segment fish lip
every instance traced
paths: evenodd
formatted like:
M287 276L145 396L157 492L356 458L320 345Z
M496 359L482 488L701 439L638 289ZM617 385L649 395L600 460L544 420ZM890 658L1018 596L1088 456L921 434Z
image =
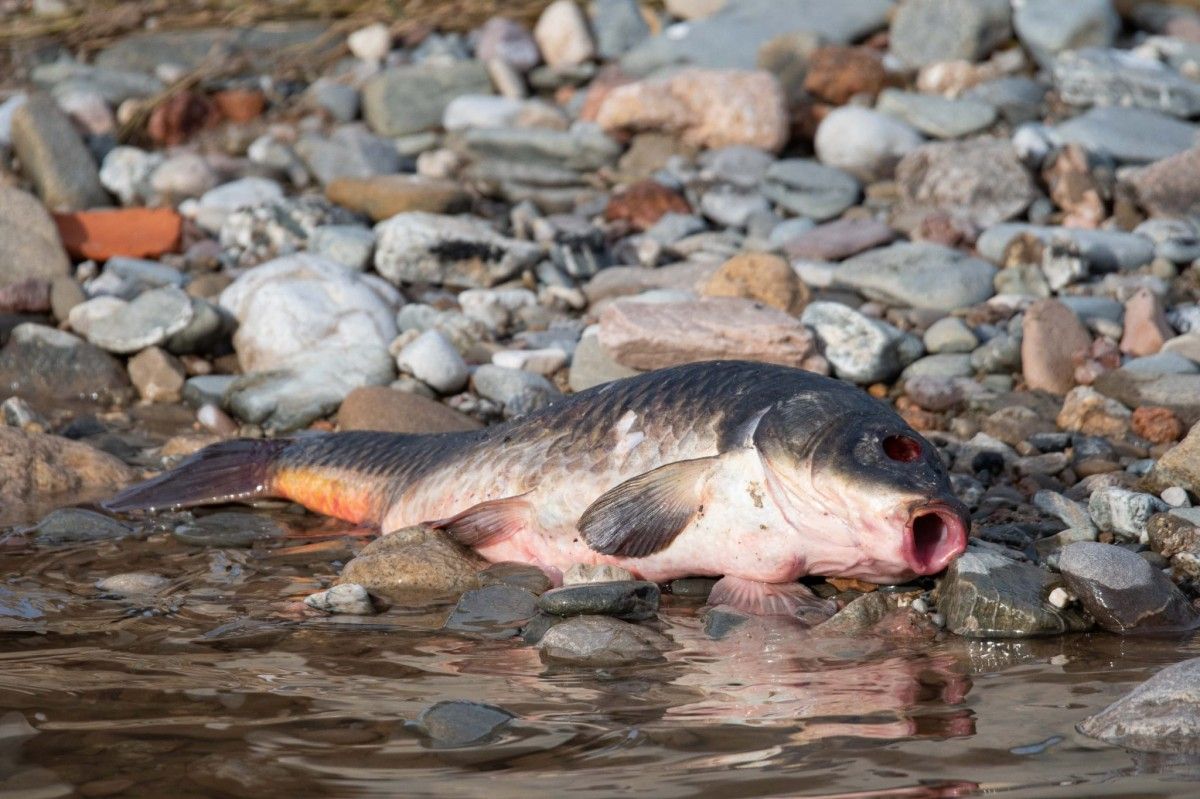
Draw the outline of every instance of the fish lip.
M905 526L901 554L909 568L917 575L922 576L937 574L943 570L966 549L970 521L965 506L955 501L934 500L916 506L911 509ZM924 520L937 520L932 525Z

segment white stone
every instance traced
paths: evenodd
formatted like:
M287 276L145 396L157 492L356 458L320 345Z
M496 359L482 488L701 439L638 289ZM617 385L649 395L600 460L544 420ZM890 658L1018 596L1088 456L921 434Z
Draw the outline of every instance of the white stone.
M1191 506L1187 491L1183 488L1179 486L1171 486L1161 492L1161 499L1169 505L1176 508L1182 508Z
M218 179L216 174L204 157L195 153L181 153L168 159L157 167L150 176L150 186L156 194L172 199L190 197L199 197L216 186Z
M356 583L343 583L332 587L326 590L309 595L304 601L306 605L314 609L334 614L355 615L373 615L375 611L368 592L364 586Z
M503 331L510 325L513 315L523 308L537 306L537 295L527 289L514 288L510 289L469 289L460 293L457 298L464 315L479 321L494 331Z
M242 178L216 187L204 193L198 201L201 209L219 209L225 211L232 211L241 208L255 207L283 197L285 192L278 182L267 178L250 176Z
M382 23L376 23L351 32L347 37L347 46L354 56L364 61L376 63L381 62L385 59L391 49L392 39L388 26Z
M56 94L55 101L85 133L96 136L112 134L116 128L116 120L113 112L100 92L87 89L70 89Z
M147 200L150 193L150 177L154 171L164 160L164 156L160 153L145 151L135 147L119 146L112 149L104 158L99 173L101 183L111 193L118 197L122 205L141 205Z
M311 253L331 259L356 272L363 272L370 262L375 247L375 233L369 228L352 225L326 225L315 228L308 240L308 248Z
M1048 599L1049 603L1055 607L1061 609L1065 608L1071 603L1072 598L1067 590L1060 586L1053 589L1050 593Z
M817 156L821 163L843 169L868 182L892 177L896 165L903 156L921 144L924 140L920 133L906 123L876 111L854 106L844 106L835 109L826 116L817 129L814 144Z
M145 572L131 572L114 575L100 580L95 584L96 588L103 592L123 596L137 596L157 593L167 586L170 582L167 578L157 574Z
M450 394L461 390L465 385L469 376L467 365L458 351L441 333L435 330L428 330L404 347L397 356L396 361L401 370L414 376L442 394Z
M585 16L574 0L556 0L543 11L533 31L533 35L545 61L550 67L563 67L577 65L595 58L596 50Z
M444 110L442 125L448 131L454 131L475 128L498 128L513 127L524 105L520 100L492 95L461 95L451 100Z
M492 359L493 364L508 368L518 369L543 375L550 375L557 371L565 365L567 360L567 354L559 348L544 348L531 350L503 350L494 353Z

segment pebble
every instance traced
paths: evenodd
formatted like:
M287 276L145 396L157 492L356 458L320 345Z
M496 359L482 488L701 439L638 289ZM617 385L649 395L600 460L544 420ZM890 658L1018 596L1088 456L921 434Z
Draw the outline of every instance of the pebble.
M164 343L170 336L183 330L193 318L192 300L181 290L173 287L164 287L144 292L131 302L112 297L98 297L72 308L69 317L69 325L92 344L111 353L128 354Z
M984 301L993 295L993 280L996 270L987 262L941 245L922 243L898 243L863 253L843 262L834 273L835 284L858 290L871 299L906 306L947 312Z
M316 227L308 240L308 250L312 253L338 263L353 271L362 272L370 265L375 247L375 235L370 229L351 225L325 225Z
M1151 110L1119 107L1097 107L1057 125L1054 132L1062 142L1079 144L1089 151L1107 155L1124 164L1145 164L1174 156L1191 148L1196 140L1197 126Z
M1071 590L1101 627L1112 632L1123 633L1162 630L1186 630L1200 626L1200 616L1180 590L1159 570L1135 553L1117 546L1099 543L1081 542L1066 546L1059 557L1058 566Z
M744 253L735 256L721 265L704 286L701 293L708 297L739 297L755 301L794 314L800 313L808 302L811 293L785 259L769 253Z
M387 432L409 434L431 434L475 430L482 426L478 421L439 402L413 393L382 386L364 386L352 390L342 402L337 412L337 425L340 430L377 430Z
M937 62L958 59L973 62L980 60L1011 35L1011 11L1006 0L909 0L899 8L891 26L889 41L890 52L907 67L914 68Z
M1094 522L1101 531L1111 532L1121 540L1134 541L1145 544L1148 540L1147 525L1152 515L1169 510L1169 506L1157 497L1152 495L1113 487L1099 489L1092 493L1088 505L1089 512Z
M593 59L596 54L596 48L585 16L574 0L555 0L543 10L533 30L533 37L546 63L553 68L575 66Z
M456 597L471 589L479 587L478 571L486 565L482 559L453 541L444 533L425 527L411 527L386 534L368 544L347 563L338 578L338 583L358 583L371 594L402 603L420 602L450 596Z
M1111 0L1071 0L1066 7L1060 0L1027 0L1013 9L1013 27L1019 40L1039 61L1046 63L1060 51L1089 47L1108 47L1122 26Z
M1075 386L1075 359L1088 350L1091 344L1091 337L1082 323L1070 309L1056 300L1046 299L1035 303L1025 312L1022 327L1021 358L1023 376L1030 389L1041 390L1063 396Z
M606 615L635 621L656 617L659 603L659 587L652 582L627 580L593 581L585 583L575 583L547 591L538 598L538 607L545 612L561 616L592 615Z
M604 383L638 374L638 370L621 365L605 351L596 334L590 334L582 337L573 355L568 375L568 384L572 390L578 392Z
M435 330L428 330L404 347L397 356L397 365L404 371L416 377L440 393L445 394L455 393L465 386L469 376L467 365L457 350L442 334Z
M544 571L533 565L516 562L499 562L489 566L478 574L478 578L483 586L502 584L522 589L532 594L537 595L544 593L554 585ZM564 575L564 584L566 579Z
M979 344L979 340L973 331L960 319L956 317L945 317L930 325L923 336L923 342L927 350L931 353L953 353L972 352Z
M385 277L395 283L430 283L467 288L491 286L533 265L542 255L542 249L534 244L501 236L484 220L467 216L445 216L422 212L407 212L398 214L376 225L375 268Z
M596 43L596 51L600 58L612 59L620 56L650 36L651 30L636 0L595 0L590 6L592 15L591 21Z
M886 114L853 106L843 106L832 111L822 120L816 132L814 146L819 161L825 165L841 169L866 182L892 177L892 172L903 156L918 147L924 140L920 133L906 123Z
M800 318L802 324L813 329L822 346L822 352L839 378L864 385L893 379L906 364L902 352L903 334L896 328L881 321L872 319L845 305L829 302L813 302L806 307Z
M1041 195L1008 139L980 138L958 142L939 142L922 145L905 155L896 167L896 177L904 203L911 208L950 212L983 228L1016 217Z
M484 743L495 737L497 733L507 727L516 716L500 707L469 701L441 701L422 711L417 721L418 728L439 746L452 748Z
M53 211L72 211L108 206L111 202L100 181L98 167L70 120L51 97L43 94L33 94L14 111L12 118L12 144L23 170L31 179L46 207Z
M130 527L108 516L81 508L63 508L54 511L43 517L33 529L38 543L45 545L55 545L68 543L91 542L120 539L133 535L135 531Z
M446 107L453 97L463 94L486 94L491 92L491 82L483 62L473 60L443 64L407 65L388 69L367 80L362 87L361 101L363 116L374 132L384 137L398 137L434 129L441 124Z
M95 587L102 592L127 598L151 595L161 592L171 583L167 578L161 575L147 572L129 572L114 575L104 578L96 582Z
M379 22L353 31L346 38L346 43L351 52L355 57L365 61L377 63L384 60L391 48L391 36L387 25Z
M500 60L523 72L530 70L541 61L541 54L536 43L527 28L515 21L501 16L493 16L479 30L475 49L477 57L486 62Z
M1125 302L1124 333L1120 342L1120 348L1123 353L1136 356L1144 356L1156 354L1168 339L1175 335L1167 320L1164 309L1156 294L1144 288L1138 290Z
M477 634L489 638L506 638L515 636L519 631L537 612L539 605L538 597L523 588L508 584L501 583L468 590L463 593L442 629L463 633Z
M1021 235L1032 235L1044 244L1050 243L1057 238L1064 238L1072 243L1091 267L1097 270L1105 271L1134 269L1150 262L1154 255L1154 244L1143 236L1117 231L1077 229L1033 225L1021 223L1005 223L990 227L981 234L976 244L979 254L993 262L1001 264L1004 260L1004 253L1014 238Z
M350 615L372 615L376 612L367 590L361 585L350 583L343 583L305 597L304 603L311 608L333 614Z
M221 548L249 548L256 542L278 539L284 536L284 529L270 518L242 512L219 512L199 517L192 521L177 525L172 531L175 538L184 543L194 546Z
M842 170L826 166L808 159L785 159L774 162L766 171L762 188L762 193L779 207L793 214L821 222L838 217L858 200L861 189L857 180Z
M1200 674L1200 657L1166 667L1130 692L1099 712L1085 719L1077 727L1081 733L1117 746L1138 751L1193 756L1200 751L1200 694L1196 691Z
M546 406L561 395L558 389L543 376L529 372L485 363L474 371L471 378L472 387L481 396L496 402L503 407L506 417L522 416Z
M128 369L130 379L142 399L151 402L179 402L186 376L185 369L178 359L159 347L148 347L129 360Z
M565 662L574 665L594 667L610 667L662 659L662 654L670 645L669 640L648 628L606 616L577 616L556 625L546 632L538 645L543 655L550 660Z
M36 198L15 188L0 187L0 286L31 278L52 280L70 275L70 262L60 240L57 228L53 220Z
M35 401L48 400L62 402L70 399L109 402L129 397L130 382L120 362L104 351L67 332L32 323L24 323L14 327L5 345L0 351L0 384L9 392Z
M924 135L940 139L954 139L963 137L991 126L997 117L997 111L991 104L977 100L967 99L951 99L939 96L886 88L877 99L876 110L886 113L906 122Z
M544 348L533 350L503 350L495 352L492 357L493 364L502 367L532 372L539 375L548 376L552 375L565 365L568 359L567 353L560 349L554 348Z
M1063 51L1054 59L1052 70L1055 87L1064 101L1077 106L1114 106L1152 110L1187 119L1200 112L1200 86L1156 60L1140 57L1132 52L1102 48L1083 48Z

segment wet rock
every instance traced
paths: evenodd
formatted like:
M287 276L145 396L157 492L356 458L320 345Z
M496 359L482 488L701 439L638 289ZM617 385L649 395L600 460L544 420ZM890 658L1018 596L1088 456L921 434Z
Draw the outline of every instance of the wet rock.
M460 595L465 591L479 586L477 572L486 565L485 561L453 541L445 534L427 527L411 527L386 534L367 545L343 568L337 583L351 582L363 585L370 593L400 602L417 602L431 598Z
M546 612L561 616L584 615L588 614L614 616L635 621L652 618L657 614L659 600L659 588L652 582L621 580L570 585L548 591L538 599L538 607Z
M1056 129L1057 136L1065 143L1077 143L1091 152L1107 154L1119 162L1127 164L1144 164L1165 159L1189 149L1195 144L1197 128L1193 125L1157 112L1144 109L1113 107L1097 107L1058 125Z
M1030 389L1047 391L1060 395L1066 394L1074 386L1075 359L1087 351L1091 344L1091 337L1074 312L1056 300L1046 299L1036 303L1026 311L1022 325L1021 359L1023 376Z
M142 399L152 402L179 402L186 375L185 369L178 359L158 347L150 347L140 352L129 361L128 368L130 378Z
M787 141L786 106L781 88L772 74L762 71L684 69L664 79L634 82L614 88L602 102L596 118L599 125L607 132L626 130L658 130L676 133L685 144L707 148L716 148L741 144L777 152Z
M1131 412L1122 404L1100 394L1090 387L1080 386L1071 390L1065 397L1063 406L1057 417L1057 424L1062 429L1087 435L1119 438L1129 431L1131 422Z
M333 614L354 615L372 615L376 612L367 590L361 585L350 583L344 583L310 595L304 599L305 604L311 608Z
M0 504L14 504L42 498L50 495L70 493L74 496L131 483L135 476L131 469L114 457L82 443L51 435L25 432L12 427L0 427L0 472L7 476L0 484Z
M395 137L434 129L441 124L446 105L456 96L464 94L490 94L491 83L484 65L478 61L464 61L445 64L430 64L396 67L385 71L373 77L364 84L362 91L362 108L364 117L376 133L383 136Z
M31 278L52 280L70 275L70 263L59 239L58 232L53 220L36 198L15 188L0 186L0 287Z
M215 548L249 548L256 542L282 538L285 532L281 525L268 517L235 511L209 514L178 525L172 531L173 537L187 545Z
M458 392L466 383L469 376L467 366L458 351L442 334L435 330L428 330L404 347L397 356L397 364L405 372L411 374L443 395Z
M660 660L670 641L652 630L607 616L578 616L556 625L546 632L538 646L544 657L580 666L611 667L640 662Z
M709 359L745 358L779 364L797 366L813 353L813 337L799 321L785 313L743 299L727 298L711 298L703 300L646 304L626 300L610 303L601 313L598 339L601 345L619 364L638 369L652 369Z
M466 701L441 701L424 710L417 720L418 727L438 745L446 747L457 747L487 742L515 718L514 714L496 706Z
M107 206L110 201L100 182L97 165L67 116L49 95L34 94L13 113L12 128L13 148L21 162L23 170L32 180L42 201L51 211L67 211Z
M1181 118L1190 118L1200 112L1200 86L1156 60L1146 59L1126 51L1098 48L1086 48L1061 52L1053 62L1054 85L1065 102L1080 106L1114 106L1140 108L1162 112Z
M1143 288L1138 290L1125 304L1124 331L1120 344L1121 352L1136 356L1146 356L1159 352L1166 340L1173 337L1174 333L1167 321L1164 310L1157 296L1147 289Z
M1165 502L1150 494L1136 492L1114 487L1105 487L1093 492L1088 503L1089 513L1099 530L1111 532L1122 540L1130 540L1144 543L1148 541L1147 524L1154 514L1167 511L1168 507Z
M1007 139L978 138L960 142L941 142L922 145L903 157L895 169L904 202L911 208L944 211L963 216L980 227L986 227L1020 215L1039 195L1039 191Z
M726 261L705 285L701 294L710 297L738 297L759 302L792 314L801 313L811 294L785 259L775 255L766 253L744 253Z
M596 48L584 14L574 0L556 0L544 9L533 30L533 36L546 63L553 68L578 65L595 58Z
M814 145L817 156L821 163L841 169L867 182L891 177L893 170L902 157L919 146L924 138L907 123L882 113L853 106L846 106L832 110L821 122L816 132Z
M1200 749L1200 658L1195 658L1165 668L1122 698L1080 723L1077 728L1082 733L1114 745L1140 751L1196 755Z
M363 386L350 392L338 410L337 421L339 430L376 430L395 433L426 434L453 432L478 429L481 425L478 421L439 402L419 395L381 386Z
M417 211L441 214L465 209L469 198L461 187L455 182L414 175L381 175L372 177L341 177L329 183L325 190L329 200L354 211L365 213L378 222L404 212Z
M1200 617L1180 590L1159 570L1135 553L1114 545L1086 542L1065 546L1059 558L1059 567L1070 589L1101 627L1112 632L1192 629L1200 624Z
M868 384L893 379L906 364L904 341L905 337L899 330L884 322L870 318L845 305L829 302L813 302L806 308L800 318L801 323L813 329L822 347L822 352L839 378L861 384Z
M103 593L115 595L126 598L151 596L160 592L170 585L170 581L162 575L146 572L129 572L114 575L97 581L95 587Z
M907 66L914 68L937 62L959 59L974 62L982 59L1011 35L1009 4L1003 0L909 0L900 6L891 25L889 41L891 53Z
M562 585L567 586L618 581L633 581L634 577L632 573L622 567L609 564L588 564L578 563L573 565L563 574Z
M1075 50L1086 47L1105 47L1110 45L1120 28L1120 20L1110 0L1071 0L1067 5L1059 0L1028 0L1013 9L1013 26L1020 41L1039 61L1048 62L1054 54L1067 50Z
M33 530L39 543L49 545L68 543L100 541L120 539L134 534L134 530L121 522L99 513L78 508L63 508L54 511L42 518Z
M752 618L748 615L725 604L707 609L703 617L705 635L714 640L723 640Z
M351 225L326 225L315 228L309 239L308 248L311 253L336 262L353 271L364 272L371 262L375 244L375 235L370 229Z
M493 285L534 264L542 255L541 248L536 245L502 236L483 220L465 216L455 217L418 212L398 214L376 226L377 243L375 265L380 274L396 283L408 282L431 283L462 287L484 287Z
M995 270L989 263L941 245L918 243L899 243L861 254L842 263L834 273L835 284L857 290L870 298L894 304L926 309L948 311L980 302L992 296Z
M489 566L478 574L479 581L483 586L496 585L507 585L521 589L535 595L539 595L552 588L552 583L543 570L533 565L516 562L499 562Z
M1053 634L1086 630L1091 623L1073 608L1059 609L1045 601L1056 582L1051 575L1032 565L1013 560L991 550L969 550L950 566L938 589L938 609L944 614L948 630L968 638L1009 638Z
M500 583L469 590L463 593L444 625L444 629L458 632L478 634L491 638L505 638L514 636L538 611L538 598L528 590L509 584Z
M877 110L894 116L906 122L922 133L933 138L946 139L959 138L988 127L996 120L997 112L993 106L985 102L969 99L951 99L935 95L887 89L880 96L876 106Z
M5 393L18 395L30 399L50 399L61 401L72 399L87 399L103 402L109 402L127 397L130 393L130 384L120 363L109 354L68 333L44 326L26 323L14 328L6 345L0 351L0 383Z
M689 578L680 578L669 582L670 593L674 596L695 599L706 600L718 580L714 578L702 577L693 577Z

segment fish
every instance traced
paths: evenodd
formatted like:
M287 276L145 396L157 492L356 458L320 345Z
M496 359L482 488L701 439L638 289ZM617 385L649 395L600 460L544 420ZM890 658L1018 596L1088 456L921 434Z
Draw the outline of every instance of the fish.
M685 576L719 577L708 600L758 614L802 615L826 605L798 580L806 576L848 577L881 584L900 583L944 570L966 548L970 520L965 505L956 497L938 450L884 403L853 385L801 369L750 361L725 360L691 363L616 380L567 396L516 420L471 431L424 435L350 431L271 439L235 439L210 445L167 472L126 489L103 505L112 512L156 510L280 497L357 525L377 525L383 534L422 523L440 529L490 562L513 561L536 565L555 578L576 563L619 565L640 579L662 583Z

